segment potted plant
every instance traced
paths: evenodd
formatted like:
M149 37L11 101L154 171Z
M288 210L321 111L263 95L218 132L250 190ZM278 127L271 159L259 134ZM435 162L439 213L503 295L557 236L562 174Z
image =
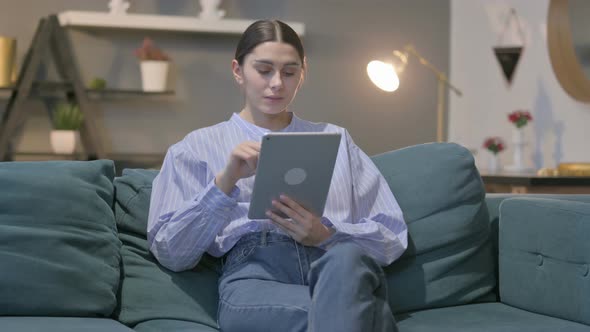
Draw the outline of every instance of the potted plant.
M491 153L491 154L488 160L488 166L487 168L489 172L494 173L499 171L501 167L499 162L498 153L502 152L505 148L505 145L503 141L500 137L489 137L484 140L483 147Z
M79 132L78 132L83 122L83 115L77 104L66 102L62 102L57 105L54 110L52 115L53 125L53 129L50 134L50 141L53 151L60 154L71 154L75 151L76 143L78 140Z
M102 90L106 89L107 85L107 83L105 79L100 77L95 77L90 81L89 86L89 88L96 90Z
M514 124L519 129L525 126L527 123L533 119L531 113L525 110L516 110L508 114L508 118L510 122Z
M530 112L525 110L516 110L508 114L508 120L514 125L512 133L513 159L513 165L509 165L507 169L518 172L530 171L525 164L525 154L524 150L527 143L525 136L525 128L530 121L534 120Z
M141 47L136 49L135 52L136 57L140 60L140 64L142 81L142 87L144 91L153 92L158 92L165 91L169 67L169 57L161 50L157 47L151 39L146 37L144 39Z

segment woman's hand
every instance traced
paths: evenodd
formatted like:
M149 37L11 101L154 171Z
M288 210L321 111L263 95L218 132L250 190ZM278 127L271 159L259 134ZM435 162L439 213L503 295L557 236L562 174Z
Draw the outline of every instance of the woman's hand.
M288 216L291 220L285 219L276 214L271 211L267 211L267 216L275 223L289 234L293 239L302 244L308 246L317 246L332 235L333 231L321 223L321 218L313 214L285 195L281 195L279 200L273 202L274 207Z
M238 180L249 177L254 175L256 170L259 155L260 151L261 143L251 141L247 141L240 144L232 151L227 165L220 173L216 175L215 183L221 190L227 194L229 194Z

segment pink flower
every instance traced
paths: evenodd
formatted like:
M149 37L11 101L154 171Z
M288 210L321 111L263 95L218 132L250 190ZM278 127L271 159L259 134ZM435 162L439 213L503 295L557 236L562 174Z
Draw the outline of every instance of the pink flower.
M521 110L516 110L510 113L509 112L508 118L511 123L515 124L517 128L520 128L526 125L528 122L533 120L532 116L529 111Z
M154 43L150 38L146 37L144 39L141 47L136 49L134 53L140 60L147 60L168 61L169 57L162 51L157 47L156 47Z
M493 153L496 154L504 150L505 149L505 145L503 141L500 137L489 137L484 140L483 147L487 149Z

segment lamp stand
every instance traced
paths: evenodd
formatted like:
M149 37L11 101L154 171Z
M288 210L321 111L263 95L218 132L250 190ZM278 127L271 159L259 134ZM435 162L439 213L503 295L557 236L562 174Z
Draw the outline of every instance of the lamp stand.
M437 142L444 142L444 110L445 98L444 94L445 88L445 84L439 75L438 80L438 87L437 110Z
M437 141L441 142L445 141L444 136L444 123L445 93L445 88L447 87L459 96L462 96L462 92L457 88L450 83L446 75L418 53L415 48L411 45L406 45L404 48L405 52L414 56L418 59L420 63L429 69L437 76L438 84L437 109Z

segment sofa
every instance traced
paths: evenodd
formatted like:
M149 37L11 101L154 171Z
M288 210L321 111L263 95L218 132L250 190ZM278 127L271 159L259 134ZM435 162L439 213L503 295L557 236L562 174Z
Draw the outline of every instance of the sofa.
M450 331L590 331L590 195L522 195L486 194L472 155L467 149L453 143L429 143L410 147L374 156L373 160L388 182L404 213L409 231L409 247L401 258L385 269L391 305L401 332ZM149 252L146 239L146 226L152 181L158 170L126 169L117 177L111 160L87 161L0 162L0 331L140 331L218 332L216 320L219 259L205 255L197 267L189 271L174 273L162 267Z

